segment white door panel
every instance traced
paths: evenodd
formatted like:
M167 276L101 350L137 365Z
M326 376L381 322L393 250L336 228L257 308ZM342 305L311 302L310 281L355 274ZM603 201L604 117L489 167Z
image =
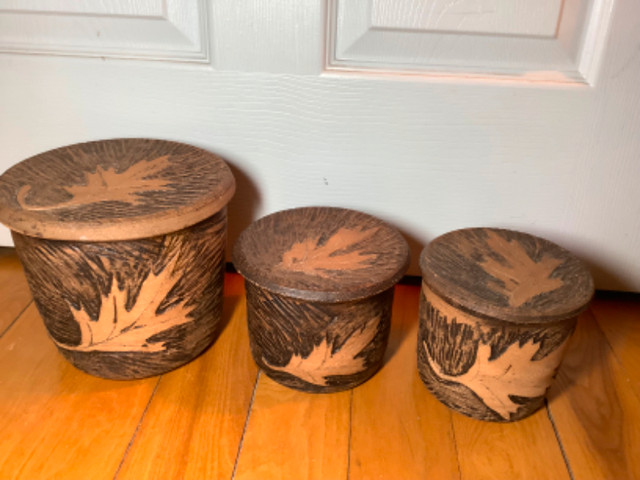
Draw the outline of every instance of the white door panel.
M509 2L500 2L496 0L478 0L436 1L426 2L422 0L370 0L371 10L371 27L420 30L424 31L458 33L481 33L497 35L528 36L552 38L556 32L563 6L562 0L541 0L534 2L526 0L513 0ZM342 1L340 6L345 9L359 2Z
M613 0L547 0L539 2L492 0L330 0L329 18L331 23L329 35L330 43L328 66L335 69L370 69L451 75L501 78L510 77L517 81L547 81L573 83L593 83L607 35Z
M91 56L106 58L138 58L154 60L192 62L209 62L209 39L207 5L205 0L138 0L134 2L123 0L0 0L0 52L12 53Z
M589 49L599 69L579 70L584 58L573 64L579 75L561 83L548 76L541 80L512 74L506 81L498 71L468 76L455 69L432 72L429 65L407 70L379 52L374 69L357 63L335 66L333 47L340 34L334 3L289 0L276 2L213 0L196 24L207 32L207 61L184 61L186 53L177 48L181 61L168 54L146 57L134 54L139 46L124 47L113 57L75 50L39 55L8 53L0 55L0 140L3 147L2 170L29 156L64 144L101 138L143 136L185 141L219 153L229 159L240 185L230 209L230 241L253 219L281 208L318 204L357 208L379 216L398 226L409 238L413 248L412 273L416 273L419 249L433 237L450 229L478 225L508 227L542 235L569 248L591 264L600 288L640 290L640 96L640 4L621 0L597 17L598 43ZM387 9L394 2L354 1L365 14L377 5L378 17L389 10L388 22L401 22L401 10ZM513 28L501 17L481 28ZM530 26L546 33L545 17ZM34 38L22 44L43 54ZM0 17L17 2L0 3ZM509 41L518 35L503 32L495 36ZM7 230L2 230L1 244L11 244ZM561 7L565 13L577 0L566 0ZM555 2L544 1L545 11L553 13ZM96 17L92 20L118 21L116 16ZM500 6L499 0L477 4ZM82 25L86 14L73 16ZM397 2L403 6L430 2ZM0 30L0 49L6 45Z

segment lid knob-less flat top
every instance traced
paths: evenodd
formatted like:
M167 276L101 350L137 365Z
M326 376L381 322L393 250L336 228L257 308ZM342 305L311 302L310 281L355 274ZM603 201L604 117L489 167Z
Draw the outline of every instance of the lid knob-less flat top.
M146 139L113 139L76 144L45 152L25 160L6 171L0 178L0 221L13 230L26 235L62 240L95 241L129 240L169 233L202 221L222 209L232 197L235 189L235 181L229 168L221 158L207 151L188 145L170 141Z
M464 311L518 323L533 323L553 321L574 317L586 307L594 292L593 280L583 263L566 250L544 239L516 231L486 228L469 228L447 233L433 240L422 252L420 264L424 280L433 291Z
M269 291L309 301L334 302L360 299L382 292L393 285L402 277L408 266L409 252L407 243L398 231L379 219L357 211L330 207L306 207L277 212L254 222L240 235L234 247L233 260L235 267L247 280Z

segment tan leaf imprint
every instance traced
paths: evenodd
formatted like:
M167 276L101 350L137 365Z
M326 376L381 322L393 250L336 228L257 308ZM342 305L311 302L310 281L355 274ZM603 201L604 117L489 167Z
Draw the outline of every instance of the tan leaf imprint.
M365 359L357 356L373 339L377 333L378 319L373 319L366 323L364 327L352 334L338 350L333 353L331 342L325 337L311 352L306 358L294 353L286 366L282 367L272 365L263 357L265 364L274 370L288 373L312 384L326 386L328 377L354 374L365 370Z
M530 340L521 346L516 342L507 348L505 352L498 358L491 360L491 346L482 342L479 343L475 362L466 373L456 376L446 374L435 360L430 356L426 343L422 341L429 364L438 377L444 380L459 383L469 388L481 398L485 405L505 419L509 419L511 414L516 412L521 405L512 401L509 395L532 398L544 395L552 380L568 342L568 337L559 347L540 360L531 360L539 350L540 344Z
M17 200L20 206L25 210L35 211L50 210L90 204L105 201L120 201L134 205L140 202L142 193L152 191L166 191L170 181L160 178L148 178L160 173L169 166L168 154L151 160L138 162L132 165L127 169L119 173L112 167L105 169L98 165L94 173L86 173L86 185L73 185L62 188L73 197L68 200L54 205L40 206L29 205L26 201L26 197L31 189L31 185L23 185L17 193Z
M539 262L532 260L518 241L509 241L494 232L489 231L487 243L490 248L506 259L508 265L504 265L490 257L486 256L480 264L486 272L504 284L504 285L496 283L494 290L507 296L510 306L519 307L537 295L555 290L563 286L564 282L559 278L550 278L550 274L564 261L544 254Z
M378 232L378 227L365 230L359 230L342 227L335 233L322 245L318 245L320 237L312 238L296 243L284 254L278 267L291 271L300 272L325 278L331 277L326 271L337 271L362 269L368 267L367 262L377 260L377 254L365 254L361 251L356 250L345 252L355 245L368 239Z
M156 342L150 343L149 338L168 329L192 321L187 316L191 310L182 302L156 315L156 310L176 283L172 277L178 255L174 256L165 268L157 275L150 273L142 285L135 304L129 312L125 307L126 292L118 288L117 281L113 278L110 292L101 298L101 306L97 321L93 321L84 309L71 307L72 313L79 326L81 334L80 345L72 346L56 342L60 346L68 350L89 352L94 351L122 352L129 351L159 352L165 349L164 343Z

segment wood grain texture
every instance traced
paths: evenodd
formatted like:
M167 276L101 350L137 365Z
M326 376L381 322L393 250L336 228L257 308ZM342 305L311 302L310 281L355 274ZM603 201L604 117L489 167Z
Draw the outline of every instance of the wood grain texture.
M450 305L436 294L423 282L420 300L420 327L418 337L418 370L422 379L435 396L448 406L459 412L477 419L503 422L519 420L529 415L542 406L545 394L554 377L567 345L567 340L575 328L576 318L570 318L552 323L515 323L472 316Z
M458 459L451 421L451 412L426 390L412 365L416 363L415 340L418 328L418 306L416 301L419 289L412 286L399 285L396 289L394 303L393 322L385 364L378 374L366 383L353 390L351 428L349 480L406 480L432 478L454 479L459 478Z
M409 257L408 245L400 233L394 228L374 217L358 211L331 207L304 207L277 212L253 222L238 238L233 251L233 263L240 273L253 283L272 292L311 301L333 302L355 300L377 294L393 286L402 276L408 267Z
M594 479L639 478L640 458L637 453L640 442L640 399L635 393L625 370L621 366L594 318L590 309L581 316L575 333L550 393L549 409L569 463L575 478ZM622 352L631 348L637 351L638 345L625 347L616 346ZM636 303L636 316L639 311Z
M13 233L18 252L37 306L52 338L63 355L83 371L107 378L120 379L141 378L166 372L191 360L212 343L220 329L226 236L226 208L200 223L167 235L119 242L76 242L41 239Z
M286 386L309 392L334 392L352 388L366 381L381 367L389 335L393 289L389 289L369 298L349 302L329 303L303 301L271 293L247 281L248 323L252 355L258 365L273 379Z
M309 0L302 3L297 0L281 0L276 4L267 5L258 1L247 2L239 9L236 0L220 0L212 4L213 12L209 20L215 33L215 68L220 71L266 72L311 75L319 75L324 71L325 24L321 20L326 4L320 0Z
M0 249L0 311L3 313L0 316L0 337L15 320L18 316L27 306L32 299L30 291L20 263L13 249Z
M62 358L48 338L36 308L32 304L18 321L0 340L0 427L2 434L0 453L0 471L5 479L65 478L70 480L92 478L113 478L157 382L151 379L123 383L96 378L78 371Z
M635 347L640 345L640 314L637 307L637 301L633 301L628 298L605 298L596 298L590 306L599 327L605 335L614 355L622 367L626 376L630 379L632 388L640 399L640 353Z
M82 374L68 364L56 351L32 304L0 340L0 476L3 480L52 478L110 480L122 478L166 478L335 479L489 478L568 478L558 450L564 450L574 480L637 478L640 437L638 398L633 389L631 373L623 359L638 353L637 342L607 342L592 316L583 315L549 400L549 408L516 423L479 422L456 413L441 405L422 385L408 357L415 359L415 333L419 287L397 286L386 365L371 380L348 393L310 395L288 389L260 374L251 408L247 399L247 387L255 378L255 369L248 357L244 309L239 275L227 275L225 318L232 317L218 341L201 358L160 378L125 382L108 381ZM619 317L623 325L633 320L616 316L622 311L640 318L640 302L633 300L607 310L606 323L614 330ZM246 424L244 439L240 440L238 422ZM227 474L237 458L235 476Z
M213 215L225 207L235 191L234 178L224 161L216 155L189 145L168 141L144 139L112 139L71 145L42 153L19 163L0 176L0 220L12 230L26 235L61 240L94 241L129 240L169 233L197 223Z
M238 275L229 275L225 286L224 331L211 349L194 361L180 369L163 376L133 443L118 474L117 479L230 479L254 388L258 371L251 358L247 336L246 307L242 278Z
M480 422L456 413L451 413L456 442L461 478L479 480L507 479L511 478L536 480L540 479L569 480L571 476L565 464L559 444L554 440L554 430L545 410L540 410L520 422L502 423ZM574 477L587 479L592 477Z
M514 322L528 323L554 321L577 316L588 304L594 292L593 279L582 262L568 251L544 239L525 233L502 229L472 228L453 231L436 238L423 251L420 260L423 277L431 289L450 303L473 315L482 315Z
M311 395L286 388L261 374L257 385L253 404L239 454L234 480L278 480L282 479L311 480L346 480L348 469L350 391L323 395Z

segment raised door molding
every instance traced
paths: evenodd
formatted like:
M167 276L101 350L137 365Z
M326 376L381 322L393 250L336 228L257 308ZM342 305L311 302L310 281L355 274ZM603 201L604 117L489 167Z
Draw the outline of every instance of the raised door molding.
M184 62L208 63L210 55L206 0L138 0L134 2L121 0L0 0L0 53L103 57Z
M542 0L535 2L524 0L329 0L328 47L327 70L385 71L479 77L510 78L538 81L586 84L594 84L607 33L613 0Z

